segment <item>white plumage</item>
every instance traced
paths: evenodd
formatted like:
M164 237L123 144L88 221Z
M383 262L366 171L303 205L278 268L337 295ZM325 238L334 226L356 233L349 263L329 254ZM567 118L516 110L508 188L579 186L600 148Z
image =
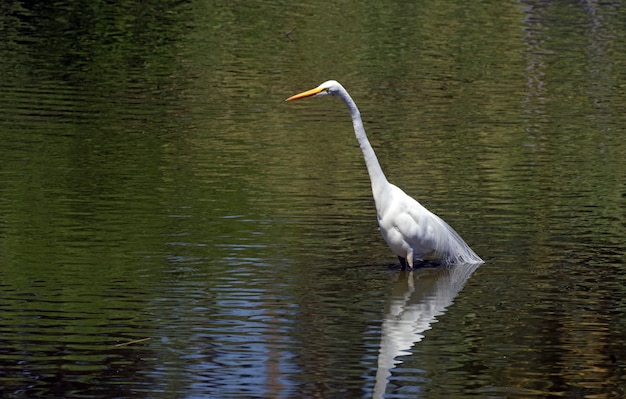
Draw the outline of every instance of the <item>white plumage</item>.
M330 80L315 88L290 97L285 101L290 101L313 96L331 95L339 97L346 105L350 113L356 137L362 151L371 181L372 191L376 206L378 221L382 235L394 254L398 256L403 267L413 268L415 261L436 261L444 264L467 263L483 263L481 259L446 222L423 206L396 186L388 182L382 170L365 132L359 110L349 94L340 83Z

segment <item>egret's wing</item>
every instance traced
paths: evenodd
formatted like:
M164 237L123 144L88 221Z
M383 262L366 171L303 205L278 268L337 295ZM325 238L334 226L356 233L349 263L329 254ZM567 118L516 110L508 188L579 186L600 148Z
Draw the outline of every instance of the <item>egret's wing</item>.
M426 250L430 250L432 255L436 258L440 258L445 263L482 263L482 261L466 243L455 230L442 219L415 201L418 206L414 206L407 208L407 212L416 223L421 226L421 235L419 244Z

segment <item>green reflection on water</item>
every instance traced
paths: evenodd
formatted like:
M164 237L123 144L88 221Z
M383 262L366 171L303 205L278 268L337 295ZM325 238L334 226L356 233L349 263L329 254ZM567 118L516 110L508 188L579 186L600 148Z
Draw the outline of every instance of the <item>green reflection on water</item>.
M450 222L488 263L480 269L394 375L408 396L422 392L449 397L465 393L566 394L576 391L599 395L619 391L622 374L605 363L610 354L623 358L622 267L624 256L624 210L623 73L625 35L622 9L615 4L587 4L479 2L354 3L210 2L66 2L57 3L8 2L0 5L3 41L0 45L0 273L2 281L3 336L11 353L1 358L12 366L11 389L25 387L29 372L43 376L38 393L52 391L50 362L108 387L119 381L138 396L152 383L165 393L234 393L244 380L257 396L288 397L297 391L309 396L362 395L373 387L382 314L391 297L392 257L378 234L367 176L343 105L333 100L285 105L285 97L331 78L342 81L359 103L371 141L389 178ZM110 344L151 336L135 351L111 352ZM240 366L247 361L264 380L246 380ZM91 397L102 395L79 383L73 387ZM37 359L22 368L18 359ZM146 379L132 379L139 369ZM136 367L119 366L133 359Z

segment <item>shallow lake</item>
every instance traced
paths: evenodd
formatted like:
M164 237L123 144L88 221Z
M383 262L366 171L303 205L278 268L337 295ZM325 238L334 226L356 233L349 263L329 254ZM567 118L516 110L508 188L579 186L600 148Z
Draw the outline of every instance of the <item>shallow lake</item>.
M621 2L503 1L334 2L76 1L57 2L12 1L0 5L0 305L0 393L7 398L433 398L624 397L626 389L626 143L626 9ZM341 81L359 105L368 135L388 178L452 225L485 261L481 266L427 267L403 273L379 233L369 180L347 111L338 99L327 97L284 103L284 99L330 79Z

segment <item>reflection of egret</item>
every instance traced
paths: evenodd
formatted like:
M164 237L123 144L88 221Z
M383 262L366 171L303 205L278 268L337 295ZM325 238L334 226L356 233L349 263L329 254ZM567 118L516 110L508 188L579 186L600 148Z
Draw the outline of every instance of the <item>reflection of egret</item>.
M413 268L414 260L433 260L448 264L461 263L482 263L482 261L454 230L447 223L427 209L396 186L388 182L381 168L374 152L366 136L359 110L347 91L337 82L332 80L323 83L318 87L290 97L286 101L294 100L311 96L332 95L339 97L346 105L350 113L356 137L363 153L370 178L381 233L394 254L398 256L403 267Z
M431 324L437 321L436 317L442 315L479 265L480 264L461 264L444 267L420 269L414 272L400 274L387 303L381 329L381 339L373 398L378 399L383 398L392 369L401 362L397 357L411 354L410 350L414 344L421 341L424 337L423 332L431 328Z

